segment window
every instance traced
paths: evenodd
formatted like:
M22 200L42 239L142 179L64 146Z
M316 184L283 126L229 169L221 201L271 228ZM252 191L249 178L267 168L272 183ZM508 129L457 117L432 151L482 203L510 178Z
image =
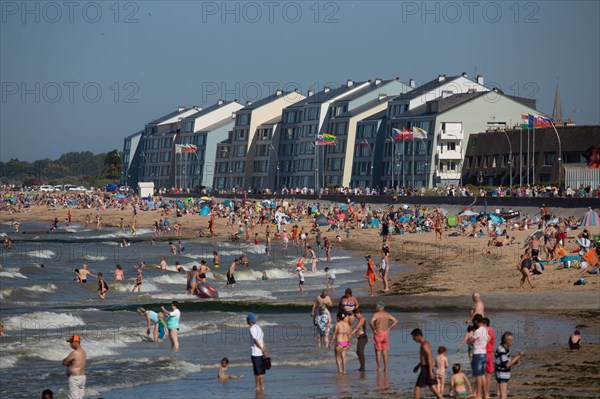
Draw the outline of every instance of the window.
M320 107L316 106L318 107L312 107L305 110L305 120L318 120L319 118L320 111Z
M554 152L546 152L544 155L544 165L550 166L554 164L555 162L556 157L556 153Z
M477 140L476 138L472 138L471 143L472 146L475 146L477 144Z
M236 125L240 126L244 126L249 124L250 120L250 114L248 113L237 114L237 120Z
M247 132L247 130L243 129L236 131L235 138L236 141L241 141L246 140Z
M335 117L347 112L348 108L348 105L346 104L342 104L344 105L339 105L332 108L331 116Z
M234 156L239 157L241 157L245 156L246 150L244 145L234 146Z
M164 162L169 162L171 159L171 152L166 152L166 151L162 153L162 157L161 161Z
M448 142L447 145L447 151L455 151L456 149L456 143L454 142Z
M193 132L194 121L187 121L182 124L182 132L186 133Z

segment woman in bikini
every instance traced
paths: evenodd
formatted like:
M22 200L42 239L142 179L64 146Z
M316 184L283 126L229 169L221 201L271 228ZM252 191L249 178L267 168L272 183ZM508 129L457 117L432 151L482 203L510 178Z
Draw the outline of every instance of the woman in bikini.
M347 317L343 313L338 313L337 318L337 322L334 329L333 334L334 339L328 344L330 349L335 340L335 358L338 369L338 374L346 375L346 367L347 363L346 354L350 346L351 324L347 321Z
M359 304L358 300L354 297L350 288L345 289L345 295L341 299L339 303L339 313L341 313L348 318L348 322L351 326L354 321L354 316L353 311L359 308Z

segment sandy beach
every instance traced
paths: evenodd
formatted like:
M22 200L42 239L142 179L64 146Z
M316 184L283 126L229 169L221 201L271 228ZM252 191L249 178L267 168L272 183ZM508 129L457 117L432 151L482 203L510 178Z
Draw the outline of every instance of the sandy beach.
M473 292L480 292L492 318L494 311L536 311L541 316L546 315L568 319L586 335L591 333L597 337L600 332L600 276L585 275L587 285L573 286L581 271L575 269L557 270L556 265L548 265L543 275L534 276L535 288L519 288L520 272L515 268L523 249L524 240L532 231L510 231L509 236L514 236L519 244L506 247L487 247L487 238L448 237L447 229L441 243L436 243L433 233L394 235L389 242L393 269L395 264L411 265L411 272L395 276L391 281L391 289L387 293L382 291L381 283L377 283L377 297L360 299L364 307L371 307L380 299L392 310L415 311L427 309L463 309L466 315L471 307L470 296ZM587 342L582 350L574 352L568 350L566 344L568 337L558 337L559 344L542 348L527 355L527 367L516 369L510 387L512 397L550 397L571 398L596 396L600 386L596 378L589 378L598 374L600 366L600 342ZM182 224L182 237L188 242L197 238L199 229L204 230L205 240L225 241L232 232L225 219L216 219L215 238L207 238L209 216L188 215L172 221ZM380 254L381 240L378 229L351 230L349 239L341 232L343 248L354 251L357 257L372 254L376 261ZM34 207L25 212L14 213L0 212L0 219L4 224L13 221L39 221L51 224L55 217L61 222L67 217L68 208L57 208ZM127 227L133 223L133 211L128 207L124 210L111 209L97 210L72 209L72 223L83 224L86 215L101 215L105 226L119 227L121 217ZM166 217L160 210L137 212L137 228L149 228L156 219ZM578 229L568 235L566 250L577 248L574 242ZM312 219L304 218L298 225L310 228ZM336 232L325 232L323 227L323 235L334 240ZM264 241L264 227L258 227L259 239ZM19 241L19 233L10 234L12 240ZM600 234L600 229L596 227L590 229L593 234ZM308 308L310 301L308 297L304 304Z

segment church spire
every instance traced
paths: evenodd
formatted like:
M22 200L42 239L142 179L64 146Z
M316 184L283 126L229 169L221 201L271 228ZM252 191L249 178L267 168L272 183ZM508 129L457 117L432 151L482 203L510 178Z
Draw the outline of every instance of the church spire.
M561 123L562 121L562 108L560 96L560 93L559 82L557 78L556 94L555 92L554 106L553 113L552 117L554 121L554 123Z

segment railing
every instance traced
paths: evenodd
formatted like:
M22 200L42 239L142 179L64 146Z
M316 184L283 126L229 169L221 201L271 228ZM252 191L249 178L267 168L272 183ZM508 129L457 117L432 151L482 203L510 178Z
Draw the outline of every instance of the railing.
M449 132L444 130L440 130L439 133L439 138L443 140L462 140L464 137L464 131L451 131Z

